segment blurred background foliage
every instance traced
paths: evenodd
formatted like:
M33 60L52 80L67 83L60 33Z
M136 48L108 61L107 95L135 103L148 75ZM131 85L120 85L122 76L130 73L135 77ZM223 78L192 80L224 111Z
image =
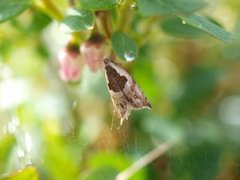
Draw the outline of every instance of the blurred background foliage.
M133 175L130 179L134 180L159 179L201 180L205 179L232 180L240 179L240 60L240 25L239 16L240 2L236 0L214 0L201 4L197 3L188 5L188 1L180 0L181 6L177 2L164 0L149 0L127 1L131 4L121 1L101 1L100 5L93 0L88 1L82 0L77 1L76 5L89 10L107 10L111 19L110 28L117 30L124 21L127 25L120 30L133 38L139 48L133 51L138 54L135 60L130 62L126 67L149 99L153 107L151 111L147 110L133 111L128 120L119 128L119 119L115 118L113 108L106 84L103 71L91 72L86 65L83 70L79 82L75 84L63 82L58 75L57 53L60 48L65 47L71 37L69 33L62 32L59 25L73 1L61 0L37 0L33 1L21 0L16 6L16 0L0 0L0 74L0 175L0 179L58 179L85 179L90 180L115 179L116 175L127 168L134 162L163 142L174 141L175 145L167 152ZM206 22L201 17L192 19L181 14L195 12L205 15ZM88 38L91 30L86 30L81 33L80 44ZM115 47L112 41L114 51L121 59L121 51ZM196 28L198 22L203 23L203 27ZM90 14L89 22L95 20ZM232 32L233 41L227 31ZM173 9L164 8L166 4Z

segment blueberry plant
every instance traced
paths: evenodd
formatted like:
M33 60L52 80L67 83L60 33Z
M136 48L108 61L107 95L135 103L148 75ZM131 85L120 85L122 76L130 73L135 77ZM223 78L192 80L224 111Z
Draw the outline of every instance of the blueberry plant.
M147 41L149 36L153 30L153 24L162 21L162 30L167 33L183 36L199 36L205 33L210 35L224 42L230 42L232 39L231 33L225 31L222 27L209 17L195 12L207 5L204 1L195 0L191 1L183 0L174 1L170 0L99 0L71 0L64 2L42 0L38 1L23 0L19 1L15 0L1 0L0 22L2 22L10 20L24 11L30 9L32 14L37 13L44 13L49 19L49 21L56 21L60 23L60 27L63 31L72 35L72 37L65 49L59 50L60 72L61 78L66 81L75 81L79 79L80 70L82 66L80 62L75 62L75 58L81 61L80 54L85 62L89 66L91 70L95 71L102 66L100 61L105 57L110 56L116 56L120 59L127 61L132 61L138 57L139 47L144 45L144 41ZM143 20L144 26L140 27ZM33 19L33 21L38 21L38 19ZM79 57L78 57L77 52L79 52ZM78 49L80 46L80 51Z
M0 136L0 179L22 180L29 179L90 179L95 180L119 178L118 180L131 179L239 179L239 152L240 142L237 136L239 132L239 79L240 39L239 2L232 0L215 1L193 0L0 0L0 120L2 117ZM153 106L152 110L135 112L120 130L112 125L114 117L105 82L97 75L104 70L103 59L107 57L123 65L138 83ZM152 158L150 151L163 142L173 142L170 152L162 156ZM52 41L50 33L45 32L55 24L55 29L51 32L56 39ZM59 31L67 36L63 43ZM61 46L51 50L60 40ZM134 167L142 168L139 172L133 171ZM144 156L140 164L134 162ZM15 75L8 74L10 68ZM145 160L146 164L141 164Z

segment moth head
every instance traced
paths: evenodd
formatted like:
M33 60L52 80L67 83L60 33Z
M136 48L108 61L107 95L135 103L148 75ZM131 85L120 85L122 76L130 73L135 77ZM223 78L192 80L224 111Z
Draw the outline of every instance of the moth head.
M104 65L106 66L112 64L118 65L118 66L122 67L122 64L118 62L115 60L117 58L113 56L114 57L107 57L103 59Z
M108 65L111 60L108 58L104 58L103 63L104 61L105 66Z

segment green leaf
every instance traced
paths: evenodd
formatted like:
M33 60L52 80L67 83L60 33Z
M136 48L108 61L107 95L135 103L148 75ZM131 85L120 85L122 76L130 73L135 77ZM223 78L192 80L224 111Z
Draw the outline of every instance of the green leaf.
M183 149L177 148L180 149L177 153L172 153L171 162L171 167L173 174L173 179L184 179L205 180L210 180L215 178L218 167L218 165L221 153L221 149L219 145L213 144L207 141L202 141L196 137L192 137L192 133L191 136L187 138L193 140L193 142Z
M147 118L145 119L140 122L141 127L145 132L149 134L156 139L160 140L161 141L181 141L183 136L183 131L179 127L175 125L170 121L158 116L148 114ZM146 120L147 119L147 122Z
M115 179L116 175L118 174L118 170L111 166L107 166L103 167L100 167L93 170L90 175L83 179L88 180L97 180L95 179L99 180L114 179Z
M4 176L0 176L0 179L3 180L38 180L39 178L38 173L35 167L30 167L32 166L28 167L27 167L17 172L13 173L9 175Z
M224 58L224 59L229 60L235 60L239 61L240 59L240 50L239 52L240 43L234 42L236 43L233 43L229 45L225 48L224 48L222 52L221 52Z
M183 23L189 24L190 25L202 31L207 33L224 42L231 42L232 40L232 34L224 30L224 29L210 21L210 20L203 16L195 14L194 14L190 16L178 16L182 19Z
M196 11L206 5L206 3L204 1L200 0L190 0L192 1L186 0L161 0L164 2L176 13L186 13L188 14Z
M157 103L163 94L162 86L159 86L163 83L161 79L157 76L156 75L154 70L155 66L155 62L150 61L152 60L151 55L148 55L148 53L152 54L151 53L150 49L152 48L147 45L140 47L139 52L138 60L133 62L134 63L130 70L132 76L136 81L141 88L144 93L148 98L151 103L152 104Z
M92 11L84 10L79 10L73 9L71 12L71 14L65 17L61 25L62 30L65 32L70 33L77 32L85 30L92 29L94 25L95 18L93 13Z
M100 177L104 179L116 179L114 178L110 178L111 176L111 174L115 176L120 172L124 170L130 166L133 162L133 161L132 157L127 157L122 154L123 153L111 152L112 153L106 152L97 152L99 153L94 153L90 158L88 166L91 171L90 170L90 174L88 174L87 178L93 177L97 177L93 174L97 174L98 171L102 171L103 172L107 170L109 171L104 175L98 175L100 176L97 178L93 179L99 179L99 178ZM134 174L131 178L131 180L138 180L147 179L146 176L147 176L145 170L143 169ZM84 177L80 177L80 179L84 179L85 180L86 176ZM109 178L105 177L108 176Z
M8 20L16 16L21 13L28 8L31 4L32 3L28 0L1 0L0 3L0 23Z
M138 4L140 13L143 15L148 16L155 15L159 15L172 14L173 12L167 4L161 1L153 0L139 0Z
M218 69L212 68L198 67L196 67L186 72L183 78L181 90L177 90L179 91L178 95L175 99L175 101L176 113L183 114L188 114L194 113L203 102L212 94L216 86L218 79L221 77L222 73Z
M1 137L0 144L0 173L3 173L5 170L8 159L10 157L13 147L14 149L14 145L16 142L14 141L16 141L14 136L9 134L5 134L7 135Z
M175 14L182 13L186 14L191 13L201 8L206 4L204 1L198 0L190 0L192 1L186 0L177 0L179 1L171 0L140 0L138 1L139 9L140 13L145 16L158 15Z
M177 17L166 18L161 24L161 27L164 32L168 34L173 36L180 37L189 38L198 37L204 34L202 31L195 28L187 24L183 24L181 19Z
M112 37L112 45L113 49L119 58L129 61L131 61L135 59L138 55L138 49L137 45L133 39L126 34L121 32L116 32L118 33L114 33Z
M44 28L51 22L51 18L45 14L40 12L34 12L33 17L33 18L30 25L29 24L28 30L27 28L28 33L34 32L38 32L42 30Z
M80 4L83 9L96 10L106 10L113 9L117 4L117 0L79 0L80 2Z

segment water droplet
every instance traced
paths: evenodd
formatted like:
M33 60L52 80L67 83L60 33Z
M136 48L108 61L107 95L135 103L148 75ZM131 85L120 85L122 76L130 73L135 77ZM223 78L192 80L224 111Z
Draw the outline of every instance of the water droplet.
M86 29L90 30L93 29L94 26L92 25L86 24L84 25Z
M132 4L131 4L130 8L133 9L135 9L137 7L137 3L135 2Z
M183 20L182 19L182 24L186 24L187 23Z
M135 59L136 57L135 53L132 51L128 51L130 52L126 52L124 53L124 57L127 61L131 61Z
M201 24L197 26L199 27L197 28L200 28L201 30L202 26Z

